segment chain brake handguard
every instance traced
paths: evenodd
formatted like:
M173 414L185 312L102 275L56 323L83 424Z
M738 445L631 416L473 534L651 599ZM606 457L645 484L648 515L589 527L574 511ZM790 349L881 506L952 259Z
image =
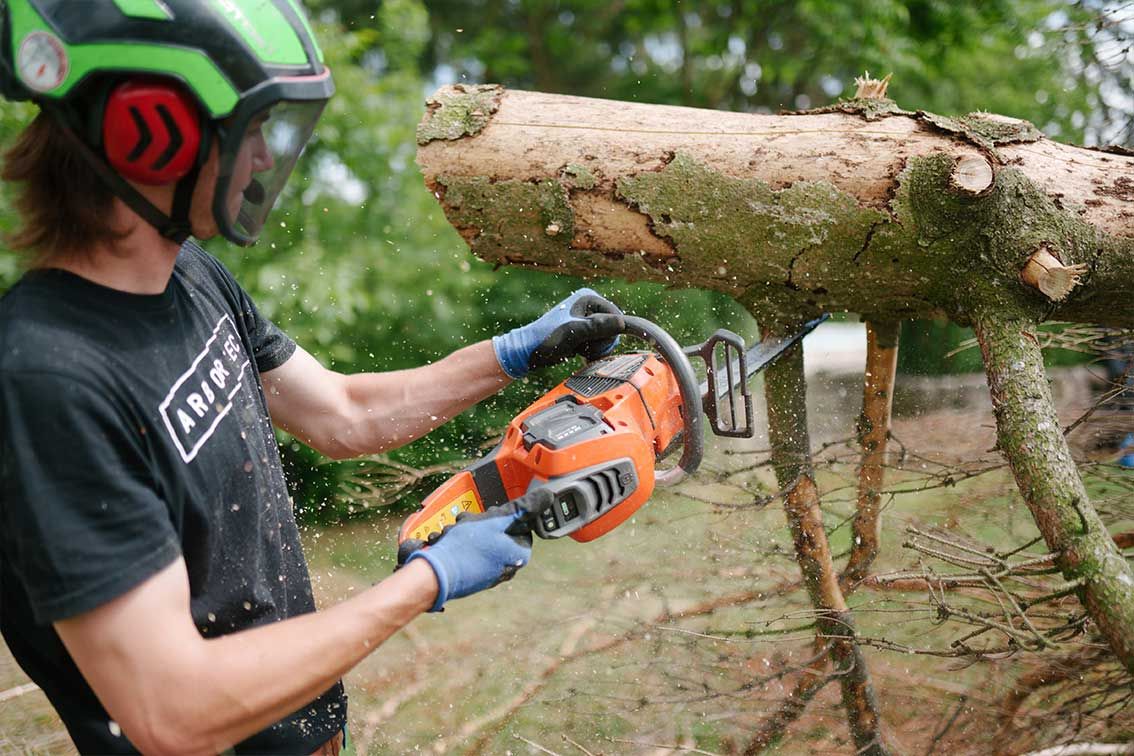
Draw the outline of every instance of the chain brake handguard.
M719 329L705 342L683 348L685 356L700 358L705 366L708 389L702 399L703 412L709 421L709 428L718 436L738 438L750 438L754 436L755 428L753 399L748 387L746 346L739 335L726 329ZM727 399L727 424L722 415L722 399ZM718 374L723 368L726 381L722 390ZM716 352L718 347L724 347L719 361ZM743 412L743 422L738 424L738 415Z

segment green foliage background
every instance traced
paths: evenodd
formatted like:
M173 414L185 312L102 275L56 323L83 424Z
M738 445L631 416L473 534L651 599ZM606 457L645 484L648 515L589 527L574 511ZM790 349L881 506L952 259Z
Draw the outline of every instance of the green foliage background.
M245 251L214 239L206 245L229 266L267 314L321 360L344 372L410 368L532 319L583 282L519 269L494 269L472 257L426 190L414 163L414 133L427 94L443 83L493 81L517 87L620 99L738 110L768 111L816 106L853 93L853 78L865 71L895 74L891 94L904 106L951 114L980 109L1026 118L1065 142L1089 139L1100 112L1099 79L1125 70L1093 67L1083 50L1093 50L1090 24L1108 5L1060 0L734 0L691 4L653 0L309 0L312 14L338 88L259 245ZM756 325L730 299L714 293L599 281L590 283L628 310L659 321L685 343L702 338L722 324L752 338ZM563 375L562 369L524 381L396 455L414 465L471 455L486 436ZM307 520L339 519L353 509L336 491L348 465L319 465L317 455L284 438L282 449ZM911 343L921 337L918 370L971 369L972 354L947 364L931 346L959 341L954 326L940 326L947 338L924 338L925 328L908 333ZM0 140L9 141L35 110L30 105L0 104ZM0 230L14 228L10 185L0 189ZM0 287L8 287L20 272L16 255L1 254Z

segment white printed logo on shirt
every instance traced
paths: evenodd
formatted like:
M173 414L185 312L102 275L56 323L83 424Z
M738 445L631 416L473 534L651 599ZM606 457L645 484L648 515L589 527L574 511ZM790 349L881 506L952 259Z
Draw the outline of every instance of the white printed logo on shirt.
M251 363L240 343L239 336L231 319L226 315L219 320L211 336L188 370L181 375L159 406L161 416L185 463L192 461L213 433L216 427L232 408L232 397L241 389L245 369Z

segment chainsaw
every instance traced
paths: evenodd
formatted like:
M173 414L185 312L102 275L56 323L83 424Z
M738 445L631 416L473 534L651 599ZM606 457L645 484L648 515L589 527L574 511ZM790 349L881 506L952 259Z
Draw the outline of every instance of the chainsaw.
M537 487L549 487L555 495L553 503L542 511L528 513L526 521L532 532L545 539L569 536L582 543L600 537L624 522L648 500L656 486L671 486L696 471L703 457L705 418L714 435L749 439L754 433L753 404L748 382L827 318L823 315L786 337L771 337L747 347L738 335L722 328L703 343L681 348L665 330L643 318L626 316L623 333L647 341L655 350L616 354L591 362L528 407L508 424L501 442L484 457L465 468L435 490L404 523L399 533L399 564L414 551L436 540L463 513L477 513L517 498ZM680 447L677 465L659 471L657 463ZM703 362L706 379L699 384L690 357Z

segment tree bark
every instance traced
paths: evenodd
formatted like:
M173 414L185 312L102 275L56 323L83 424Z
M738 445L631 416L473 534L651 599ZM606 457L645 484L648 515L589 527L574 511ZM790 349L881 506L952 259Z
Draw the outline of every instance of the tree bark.
M885 457L890 434L893 391L897 368L899 325L897 321L867 322L867 357L864 385L863 408L856 429L862 457L858 473L858 489L856 513L853 521L851 553L839 580L844 593L850 593L858 583L866 578L880 548L881 523L880 508L883 487Z
M975 326L984 359L998 430L998 448L1008 461L1027 506L1065 578L1085 581L1078 595L1098 629L1126 669L1134 675L1134 573L1093 508L1073 459L1053 404L1038 342L1034 334L1035 322L1008 320L989 315L978 319Z
M880 323L867 323L867 356L864 385L863 409L857 425L858 440L862 448L862 459L858 472L858 495L851 550L847 563L837 580L844 598L849 596L867 576L880 547L880 504L884 473L884 459L890 431L890 418L896 369L899 322L889 321ZM831 654L823 653L801 674L775 714L766 719L745 749L745 755L757 754L779 742L788 728L803 714L809 703L831 679ZM830 648L830 644L823 638L816 638L816 649Z

